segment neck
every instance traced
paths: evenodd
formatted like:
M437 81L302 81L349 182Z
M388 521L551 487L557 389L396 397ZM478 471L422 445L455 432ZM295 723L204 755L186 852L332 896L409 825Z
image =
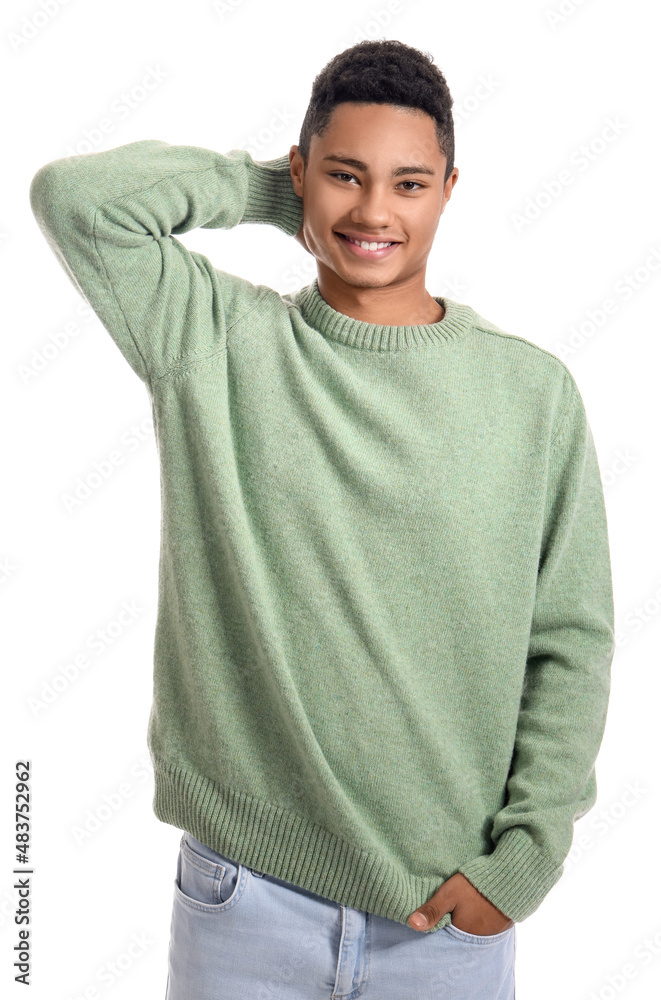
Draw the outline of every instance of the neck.
M318 262L318 272L317 283L319 291L325 301L334 309L357 320L375 324L395 326L424 325L435 323L443 319L445 311L426 290L424 270L397 283L380 286L351 284L339 277L335 272Z

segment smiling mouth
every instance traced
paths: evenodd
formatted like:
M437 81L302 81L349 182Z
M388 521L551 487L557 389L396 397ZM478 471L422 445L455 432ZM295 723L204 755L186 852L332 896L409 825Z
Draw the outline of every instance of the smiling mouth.
M349 242L363 249L373 251L385 249L398 243L400 241L395 241L357 240L347 236L344 233L338 232L335 234Z

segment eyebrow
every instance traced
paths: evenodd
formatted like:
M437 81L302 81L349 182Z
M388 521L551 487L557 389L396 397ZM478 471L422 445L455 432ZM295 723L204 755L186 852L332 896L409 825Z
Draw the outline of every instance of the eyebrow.
M435 171L431 168L423 164L414 164L416 165L400 166L393 170L392 175L394 177L413 173L435 175ZM323 161L328 160L353 166L356 170L367 171L368 169L367 165L361 161L357 159L336 154L330 154L323 157Z

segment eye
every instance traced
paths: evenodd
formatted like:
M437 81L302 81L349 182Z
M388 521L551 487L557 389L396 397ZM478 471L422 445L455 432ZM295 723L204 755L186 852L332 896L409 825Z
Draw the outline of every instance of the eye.
M354 176L350 174L343 172L333 172L335 173L330 173L330 176L335 177L341 178L342 177L347 177L351 178Z
M407 191L411 191L419 189L423 189L425 185L412 181L404 181L400 183L402 184L414 185L414 187L405 188ZM342 178L346 178L355 179L351 174L344 172L333 172L328 175L332 177Z

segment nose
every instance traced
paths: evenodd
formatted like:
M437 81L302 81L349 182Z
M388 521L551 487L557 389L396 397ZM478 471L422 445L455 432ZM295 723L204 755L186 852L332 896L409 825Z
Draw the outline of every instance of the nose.
M359 229L361 225L367 230L372 231L377 229L391 227L393 215L388 199L388 193L383 188L375 185L363 188L358 199L351 212L351 219Z

